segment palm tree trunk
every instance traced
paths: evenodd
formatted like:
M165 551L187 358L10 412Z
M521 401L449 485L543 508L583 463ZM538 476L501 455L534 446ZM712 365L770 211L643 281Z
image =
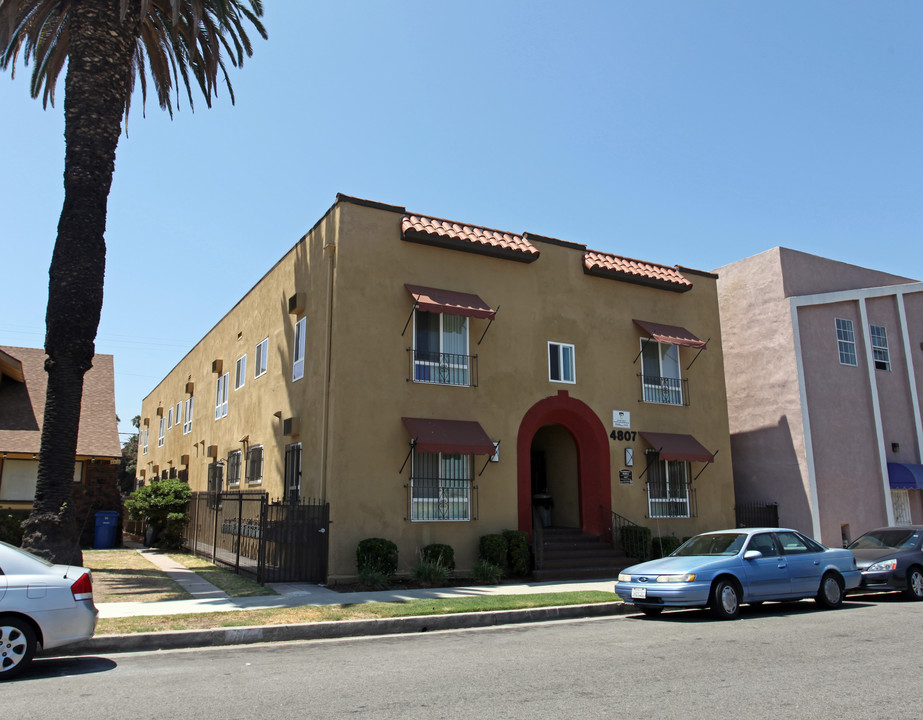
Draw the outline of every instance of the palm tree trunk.
M103 298L106 212L122 118L131 84L131 59L140 25L136 2L130 3L131 10L124 21L119 14L119 0L83 0L72 4L69 32L71 41L65 88L65 140L64 201L50 270L49 295L46 313L45 366L48 378L35 499L32 514L24 523L23 547L53 562L72 564L82 563L77 522L87 522L87 518L77 518L71 501L84 374L91 367Z

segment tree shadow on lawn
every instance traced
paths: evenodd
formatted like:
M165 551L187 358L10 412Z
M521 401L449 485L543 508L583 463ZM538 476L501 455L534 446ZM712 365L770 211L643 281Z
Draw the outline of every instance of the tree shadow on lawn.
M95 602L147 602L188 599L192 596L178 584L158 569L96 569L92 571Z

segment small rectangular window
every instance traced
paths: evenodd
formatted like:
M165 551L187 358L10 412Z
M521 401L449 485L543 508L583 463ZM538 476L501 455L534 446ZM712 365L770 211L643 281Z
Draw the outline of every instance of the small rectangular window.
M176 402L175 415L174 417L175 421L174 425L178 426L182 424L182 405L183 405L182 401Z
M575 350L573 345L553 342L548 342L549 356L549 377L550 381L558 382L575 383Z
M870 338L875 369L891 371L889 350L886 329L884 326L874 325L870 325Z
M228 416L228 395L229 373L219 376L217 383L215 410L215 420Z
M263 448L261 444L257 446L253 446L248 450L247 457L247 482L251 484L261 483L263 470Z
M244 355L237 359L235 374L235 390L238 390L245 385L246 368L247 356Z
M174 411L172 405L168 411L167 422L167 426L166 424L167 429L171 429L173 425Z
M285 486L287 494L287 500L290 502L296 502L300 499L301 493L302 461L302 447L301 443L295 443L287 446L285 452Z
M293 356L293 381L300 379L304 376L305 350L305 325L306 319L303 317L296 322Z
M189 434L192 428L193 414L193 398L191 395L186 401L185 422L183 428L183 434Z
M229 452L227 460L227 478L228 486L234 486L239 485L240 481L241 461L241 451L239 450Z
M161 416L159 424L158 447L162 447L164 444L165 433L166 427L166 419Z
M260 343L256 345L255 353L254 374L254 378L259 377L267 372L268 354L268 338L264 338Z
M690 506L689 467L687 462L674 460L669 461L661 459L659 453L649 452L647 492L648 494L649 518L687 518L693 516Z
M839 358L840 365L857 366L857 359L855 339L852 320L836 318L836 327Z
M149 427L144 427L141 432L142 440L142 454L147 454L149 447Z

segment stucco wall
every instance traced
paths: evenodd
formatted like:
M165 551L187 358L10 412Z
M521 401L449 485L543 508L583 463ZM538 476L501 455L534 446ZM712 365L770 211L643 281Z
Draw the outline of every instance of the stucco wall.
M611 508L637 522L646 523L647 501L642 475L645 444L638 435L626 443L607 439L614 409L631 411L631 430L692 434L717 457L713 465L692 464L698 501L698 517L651 522L655 533L682 536L733 524L733 492L723 364L715 277L689 272L694 288L683 294L585 275L580 246L536 241L542 256L531 265L401 240L401 212L340 201L306 239L276 265L146 399L142 417L152 416L149 455L139 457L139 467L174 460L194 446L188 478L193 489L205 490L206 446L217 444L221 458L244 437L265 444L264 490L280 495L285 442L278 417L298 416L302 419L303 493L328 499L331 505L330 579L350 577L355 573L355 546L363 537L382 536L398 542L402 572L415 562L418 549L434 541L453 545L460 571L475 563L478 536L519 527L517 438L523 418L532 406L562 390L593 411L610 451ZM500 462L485 464L486 456L475 457L476 519L469 522L409 522L406 487L410 464L400 473L410 446L402 416L477 421L499 446ZM475 293L499 312L480 345L488 320L469 319L469 353L478 355L478 387L452 387L409 382L412 326L401 336L414 304L404 283ZM688 370L697 351L681 348L683 376L689 378L689 407L641 403L639 354L642 334L632 318L682 326L710 343ZM254 343L270 336L270 372L230 395L229 417L214 421L215 375L210 372L211 359L221 356L232 375L234 360L245 350L251 364ZM158 451L153 407L183 398L184 383L193 375L198 404L191 438L174 428ZM287 314L287 298L297 291L307 294L307 358L305 379L291 382L291 349L295 316ZM576 384L548 380L547 341L573 344L576 349ZM632 485L618 484L626 445L636 450Z

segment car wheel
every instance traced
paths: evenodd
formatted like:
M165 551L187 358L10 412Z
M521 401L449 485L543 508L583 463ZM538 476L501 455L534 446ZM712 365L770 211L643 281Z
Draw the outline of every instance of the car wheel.
M736 586L732 581L726 580L720 580L713 586L710 604L711 614L718 619L727 620L735 619L739 616L740 608L740 597L739 592Z
M920 567L914 566L908 571L907 580L907 587L905 591L905 595L908 599L918 601L923 599L923 571Z
M647 616L652 617L659 616L663 611L664 607L654 606L642 606L641 611Z
M827 609L835 609L843 603L844 593L842 581L835 573L827 573L822 577L818 593L815 599L818 604Z
M36 639L32 627L23 619L11 616L0 616L0 681L16 676L29 664L36 650Z

